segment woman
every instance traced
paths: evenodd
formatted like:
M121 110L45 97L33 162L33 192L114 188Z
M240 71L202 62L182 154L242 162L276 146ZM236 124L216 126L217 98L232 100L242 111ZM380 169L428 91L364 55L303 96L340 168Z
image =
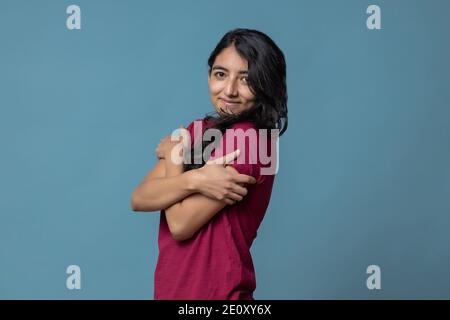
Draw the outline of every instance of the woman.
M191 123L186 130L193 141L183 140L185 146L181 151L185 160L189 157L193 161L177 164L173 157L180 142L169 137L162 139L156 150L158 162L132 194L132 207L134 211L161 211L158 243L159 253L155 274L154 299L252 299L256 284L255 275L250 249L269 202L275 175L273 170L262 171L273 165L262 160L262 149L272 157L276 152L273 147L274 138L283 134L287 127L287 108L286 67L283 53L268 36L256 30L236 29L225 34L209 57L208 86L211 99L216 113ZM203 134L211 129L223 134L212 144ZM208 147L212 151L210 157L204 152Z

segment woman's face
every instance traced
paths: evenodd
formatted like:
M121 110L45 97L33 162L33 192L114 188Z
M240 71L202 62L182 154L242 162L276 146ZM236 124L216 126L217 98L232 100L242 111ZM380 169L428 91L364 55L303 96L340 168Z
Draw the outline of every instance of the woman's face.
M221 112L220 107L227 112L236 114L246 110L252 107L255 101L255 95L252 93L248 84L248 62L238 54L234 45L224 49L218 54L212 67L211 72L208 77L208 84L211 100L217 112Z

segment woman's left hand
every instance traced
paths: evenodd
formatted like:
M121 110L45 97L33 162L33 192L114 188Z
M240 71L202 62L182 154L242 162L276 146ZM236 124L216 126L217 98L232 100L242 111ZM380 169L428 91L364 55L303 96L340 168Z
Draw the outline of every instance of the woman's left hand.
M179 136L173 140L171 140L171 135L168 135L160 140L160 142L157 147L155 151L156 155L158 159L164 159L169 155L173 148L174 147L179 144L182 140L182 136ZM184 127L180 125L180 129L184 129Z
M168 154L169 156L169 152L171 152L172 148L179 143L179 140L171 141L171 136L167 136L160 140L160 142L155 151L156 155L158 159L165 159Z

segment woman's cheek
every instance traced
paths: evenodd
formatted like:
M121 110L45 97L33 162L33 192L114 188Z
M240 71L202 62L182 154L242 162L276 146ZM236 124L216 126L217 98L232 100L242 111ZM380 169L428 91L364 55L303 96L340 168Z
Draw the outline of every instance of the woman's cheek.
M210 93L214 95L219 94L221 90L221 86L222 86L219 82L215 81L211 81L209 87Z
M244 96L246 100L251 101L249 100L254 100L255 96L252 92L247 86L242 92L243 92L243 96Z

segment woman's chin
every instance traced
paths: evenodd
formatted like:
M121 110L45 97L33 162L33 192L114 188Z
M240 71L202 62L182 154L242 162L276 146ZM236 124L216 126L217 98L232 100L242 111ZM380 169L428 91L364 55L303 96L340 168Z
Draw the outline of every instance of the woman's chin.
M220 114L237 114L239 113L241 108L240 105L216 105L215 107L215 111Z

